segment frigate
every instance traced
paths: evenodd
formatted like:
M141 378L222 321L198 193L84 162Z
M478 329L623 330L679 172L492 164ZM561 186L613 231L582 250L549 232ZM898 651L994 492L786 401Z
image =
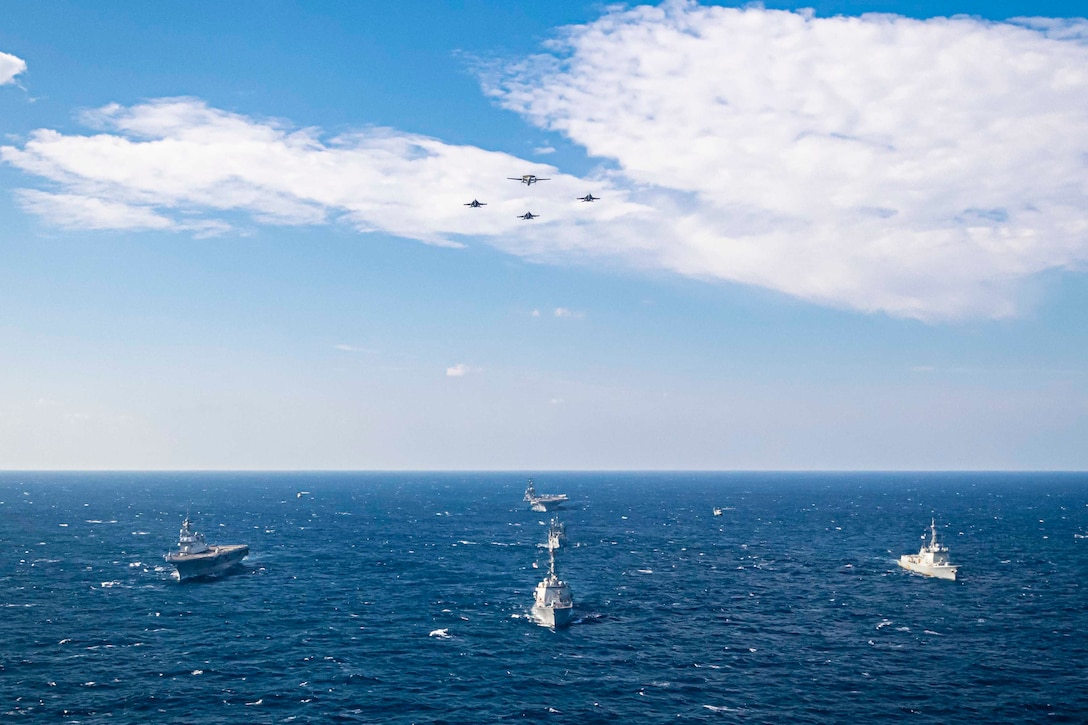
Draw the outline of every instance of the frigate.
M931 522L929 544L925 543L925 535L922 536L923 543L918 554L903 554L898 561L900 566L910 571L932 577L956 581L958 566L949 563L948 547L938 542L934 518Z
M249 552L249 546L244 544L228 545L210 545L206 543L204 535L193 530L188 516L184 519L179 536L178 551L171 551L164 556L165 560L176 568L179 580L184 580L199 577L211 577L221 575L240 563Z

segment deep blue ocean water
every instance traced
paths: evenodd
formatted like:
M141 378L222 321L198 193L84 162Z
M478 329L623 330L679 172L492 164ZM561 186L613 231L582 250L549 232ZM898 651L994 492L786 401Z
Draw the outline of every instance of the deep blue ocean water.
M521 500L525 479L517 474L0 473L0 718L14 721L256 723L291 722L454 723L873 722L1087 722L1088 709L1088 474L543 474L535 477L538 491L571 495L558 571L572 586L579 618L570 629L552 632L527 618L549 517L529 511ZM178 583L163 560L187 511L212 543L249 543L252 552L238 574L207 582ZM915 553L932 515L962 575L955 583L908 574L894 564L900 553Z

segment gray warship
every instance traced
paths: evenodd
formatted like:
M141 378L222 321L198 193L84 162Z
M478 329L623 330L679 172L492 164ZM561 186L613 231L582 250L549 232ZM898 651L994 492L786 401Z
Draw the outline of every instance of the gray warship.
M549 530L547 547L549 552L549 563L548 572L544 579L536 585L534 595L533 616L540 625L556 629L569 625L573 619L573 600L569 584L558 577L555 568L555 553L563 536L562 525L554 517Z
M567 494L537 495L532 479L530 477L524 496L524 500L530 504L531 510L539 512L545 512L554 510L561 507L561 505L569 500Z
M949 563L949 551L948 547L938 542L935 524L935 519L932 519L930 529L931 535L929 544L925 544L925 535L922 536L923 544L918 554L906 554L901 556L898 562L902 568L924 575L942 579L956 581L959 566Z
M170 551L163 558L175 567L180 581L200 577L213 577L223 574L241 562L249 552L249 546L244 544L230 545L208 545L202 533L192 531L191 523L188 516L184 519L179 536L178 551Z

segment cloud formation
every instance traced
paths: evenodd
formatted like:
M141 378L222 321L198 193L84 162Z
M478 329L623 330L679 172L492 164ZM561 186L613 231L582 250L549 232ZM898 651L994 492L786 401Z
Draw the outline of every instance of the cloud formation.
M482 372L482 368L469 366L464 363L459 363L446 369L446 377L463 377L469 374L474 374Z
M196 99L174 97L128 107L112 105L83 114L83 121L103 131L91 136L65 135L46 129L35 131L22 147L0 146L0 159L54 183L61 191L23 190L18 193L25 208L69 228L171 229L221 231L240 224L308 225L340 221L363 231L381 231L438 245L460 246L457 236L500 234L513 228L528 201L506 178L513 171L550 175L562 184L572 181L551 168L503 154L375 127L326 140L314 129L295 129L279 121L255 119L213 108ZM504 214L471 213L461 205L473 195L492 201Z
M41 128L21 144L0 147L1 160L44 180L43 187L17 191L24 209L73 229L183 230L208 235L252 225L348 224L361 232L379 231L431 244L456 246L478 240L519 256L557 264L602 260L696 277L755 285L830 306L930 320L1014 315L1021 282L1043 270L1083 270L1088 249L1088 21L1038 19L996 24L969 18L914 20L891 15L821 18L802 12L703 7L686 1L609 12L593 23L564 29L544 54L510 64L483 79L486 93L538 126L560 133L607 163L592 177L580 178L514 156L378 127L329 138L316 129L223 111L191 98L161 99L130 107L112 105L83 114L94 135L67 135ZM505 179L525 172L553 179L530 188ZM603 199L590 205L574 201L589 191ZM527 209L542 216L530 223L515 219ZM489 203L485 209L465 208L473 197Z
M486 80L485 87L502 105L614 162L624 185L639 185L670 213L669 221L645 233L663 233L658 246L647 251L657 264L685 274L757 284L819 302L912 317L1002 316L1013 312L1015 282L1047 268L1081 268L1088 257L1088 21L1035 19L999 24L964 17L915 20L889 15L817 18L808 13L703 7L684 1L615 11L590 24L568 28L545 55L529 58Z
M25 61L11 54L0 52L0 86L13 83L17 76L26 71L27 65Z

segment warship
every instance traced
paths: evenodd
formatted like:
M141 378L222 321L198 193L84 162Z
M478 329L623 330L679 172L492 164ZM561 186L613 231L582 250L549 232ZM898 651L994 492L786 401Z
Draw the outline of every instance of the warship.
M175 567L180 581L200 577L209 577L221 575L239 563L249 552L249 545L208 545L202 533L193 532L189 516L184 519L179 536L178 551L170 551L163 558Z
M924 533L922 537L923 543L918 554L910 554L902 555L898 561L900 567L927 576L956 581L958 566L950 564L948 558L948 547L938 543L935 524L935 519L931 519L930 540L926 545Z
M530 477L524 496L524 500L530 504L531 510L539 512L545 512L554 510L560 507L564 503L568 501L567 494L537 495L532 479Z
M565 627L570 624L573 618L573 601L569 584L558 577L555 568L555 552L562 537L561 523L553 519L548 538L549 565L547 576L535 587L532 614L539 624L553 629Z
M546 547L556 549L560 548L562 541L566 539L565 526L558 519L558 517L553 516L550 522Z

